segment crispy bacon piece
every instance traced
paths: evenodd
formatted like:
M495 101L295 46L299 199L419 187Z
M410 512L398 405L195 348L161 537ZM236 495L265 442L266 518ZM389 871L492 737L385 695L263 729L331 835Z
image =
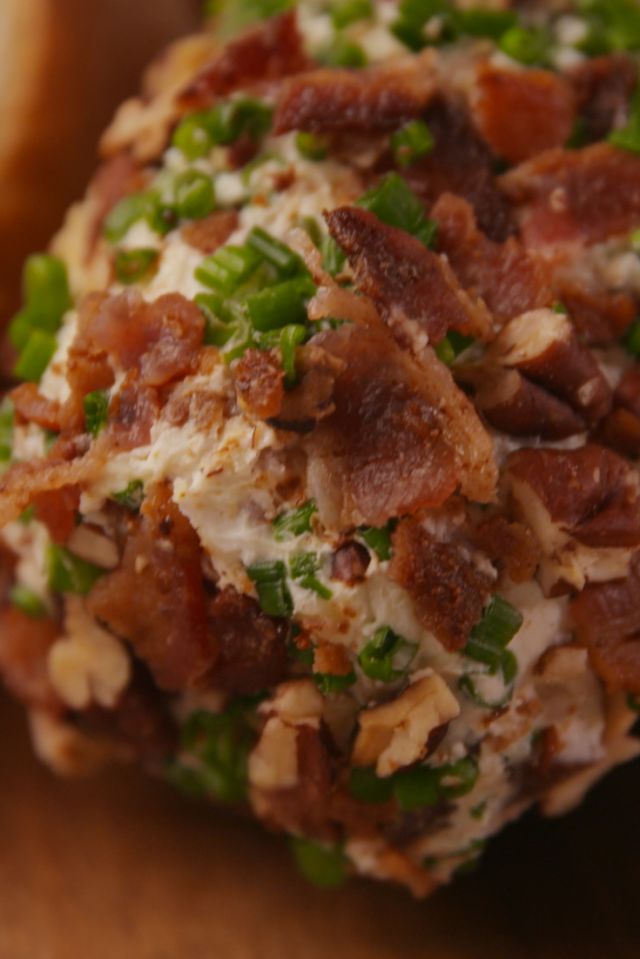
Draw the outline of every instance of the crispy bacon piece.
M593 245L613 237L629 233L640 220L640 156L626 150L616 148L606 143L598 143L580 151L550 150L502 175L500 183L507 196L518 209L522 237L527 247L552 258L564 247Z
M439 342L451 328L485 338L490 328L490 317L482 304L472 299L460 286L445 260L426 248L423 243L404 231L384 224L371 212L355 207L342 207L325 215L332 236L346 253L356 273L357 286L371 297L391 325L405 317L416 321L428 335L430 342Z
M558 288L558 297L565 306L583 341L590 346L608 346L618 341L635 318L637 311L636 303L630 295L620 292L613 292L595 288L591 289L577 282L567 280L561 282Z
M76 515L79 508L81 490L78 485L69 485L56 490L40 492L33 500L37 518L46 526L53 541L63 545L71 535L76 525Z
M277 414L271 416L269 422L277 428L300 433L310 432L320 420L330 415L334 410L333 394L336 377L344 368L344 363L319 346L314 341L306 344L296 351L296 370L298 377L298 382L294 388L284 392L281 407Z
M581 543L597 549L612 547L634 547L640 545L640 503L638 477L629 463L609 450L594 444L572 450L520 449L509 456L508 469L511 476L528 485L539 499L553 521Z
M104 221L107 215L121 198L144 189L149 179L149 173L142 169L129 152L121 151L102 164L91 182L88 195L95 205L90 227L88 231L89 245L88 255L92 253L101 234Z
M278 80L306 69L309 65L294 11L289 11L269 19L238 39L227 44L220 55L210 64L204 67L195 78L182 92L179 99L181 107L187 110L203 109L211 105L217 98L254 84Z
M583 131L590 141L602 140L616 127L623 126L628 117L629 104L637 83L637 67L632 57L621 53L587 59L571 71L568 77L574 88L577 110L583 125Z
M45 397L40 393L36 384L32 383L23 383L12 391L10 396L16 416L25 423L34 423L44 429L56 432L60 432L62 428L62 409L58 402Z
M15 567L17 561L17 557L9 547L0 539L0 605L4 605L11 587L13 583Z
M633 558L627 579L587 586L571 605L571 614L579 641L588 649L592 664L610 691L624 690L640 695L640 551Z
M264 419L277 416L281 412L284 395L284 371L275 351L247 350L232 370L238 400L242 409L259 418Z
M236 210L222 210L217 211L202 219L195 220L182 226L181 235L184 241L190 246L207 255L212 254L225 244L238 226L239 218Z
M319 133L347 132L374 135L393 131L421 115L434 94L436 83L433 56L430 54L391 66L376 67L366 70L321 69L293 77L284 83L279 95L274 124L275 133L280 134L295 130Z
M371 559L368 551L364 545L355 541L349 541L340 546L332 556L331 565L331 578L352 586L364 581Z
M404 173L412 189L423 199L426 208L430 208L442 193L448 192L459 195L468 201L474 210L480 229L493 240L500 242L513 232L514 227L509 203L496 184L493 171L495 161L489 149L474 128L464 102L438 97L433 100L424 116L434 140L434 149Z
M127 370L134 366L140 369L142 381L149 386L163 386L195 369L204 334L204 318L197 306L178 293L164 295L152 303L146 303L135 291L117 295L93 294L82 304L78 344L105 353L120 367Z
M313 341L345 362L345 369L336 379L333 393L334 413L319 423L306 441L309 458L309 482L320 509L327 520L348 526L361 524L382 525L391 517L442 504L455 489L459 479L454 451L444 437L441 414L422 384L424 373L410 357L399 349L385 330L344 326L337 330L319 334Z
M406 519L399 524L393 536L393 554L389 569L389 576L407 591L413 600L418 617L423 626L434 634L445 648L451 650L461 649L466 644L470 631L479 620L489 597L492 579L465 558L461 550L455 545L437 542L416 520Z
M216 644L207 631L205 598L203 588L199 539L188 521L173 502L168 485L158 485L148 491L139 519L127 539L120 567L97 582L87 600L91 613L115 633L131 642L135 652L149 668L157 685L164 690L181 690L201 685L217 658Z
M495 243L478 229L472 207L465 199L446 192L439 199L431 211L431 216L438 224L438 247L447 257L460 283L474 297L481 297L497 320L502 322L529 310L551 305L554 297L545 266L525 250L518 239L510 237L503 243Z
M219 654L211 675L211 682L217 688L236 694L245 695L258 693L278 683L285 677L287 669L286 626L263 613L254 598L239 593L231 587L227 587L210 601L207 612L209 634Z
M481 523L470 532L470 538L474 546L486 554L499 569L503 569L507 576L515 583L526 582L532 578L539 562L541 553L540 546L529 528L518 522L510 522L503 516L495 515Z
M547 149L564 146L570 137L574 119L574 97L570 84L561 76L550 71L537 69L521 70L507 70L485 63L479 67L477 79L477 97L474 104L474 117L481 134L494 152L511 164L520 163Z
M60 628L54 620L48 618L36 619L27 615L14 607L8 607L0 612L0 674L8 690L20 700L32 707L56 710L60 708L60 703L50 683L47 672L47 658L49 650L60 634Z
M132 370L125 378L118 392L110 402L107 429L98 439L98 443L105 448L108 454L133 449L147 444L150 440L151 428L160 415L160 403L157 390L144 384L136 370Z

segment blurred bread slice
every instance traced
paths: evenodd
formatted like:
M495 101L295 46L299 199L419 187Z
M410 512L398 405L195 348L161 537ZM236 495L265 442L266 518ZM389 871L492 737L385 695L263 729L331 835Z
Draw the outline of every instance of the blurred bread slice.
M152 57L170 40L195 28L199 17L200 0L0 0L0 322L5 322L16 305L21 263L28 252L46 245L70 201L79 196L94 165L98 138L118 104L137 89L142 71Z

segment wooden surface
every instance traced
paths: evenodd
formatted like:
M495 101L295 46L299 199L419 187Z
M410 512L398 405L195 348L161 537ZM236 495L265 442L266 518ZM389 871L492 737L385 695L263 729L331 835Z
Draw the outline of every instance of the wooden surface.
M413 901L401 891L358 880L340 892L316 892L297 877L284 845L253 826L211 809L184 802L164 786L124 770L83 783L57 781L31 758L21 717L14 708L0 702L0 959L267 959L571 959L637 959L640 952L640 765L620 771L594 793L585 807L567 819L547 823L531 816L494 843L481 870L422 904Z

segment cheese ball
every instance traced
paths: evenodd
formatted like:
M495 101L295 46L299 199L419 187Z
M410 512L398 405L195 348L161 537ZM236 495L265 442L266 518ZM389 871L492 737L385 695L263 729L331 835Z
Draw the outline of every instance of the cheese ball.
M631 730L640 708L640 321L640 102L637 89L640 16L636 3L467 3L255 1L224 6L202 34L179 45L155 67L153 94L124 104L103 141L103 165L49 250L25 263L25 305L10 325L20 383L0 409L2 564L0 673L29 711L37 753L62 774L83 771L111 757L137 761L191 795L243 809L288 838L303 873L322 886L338 885L349 873L397 882L422 897L476 864L488 839L535 803L550 816L571 809L607 770L640 754Z

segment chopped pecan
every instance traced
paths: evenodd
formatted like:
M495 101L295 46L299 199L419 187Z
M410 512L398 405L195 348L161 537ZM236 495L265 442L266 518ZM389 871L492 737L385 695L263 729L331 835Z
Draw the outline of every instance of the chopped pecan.
M476 404L494 428L514 436L537 436L544 440L559 440L582 432L585 427L582 418L564 402L523 376L515 369L493 371L475 395Z
M368 551L365 546L355 541L348 541L340 546L332 556L331 567L331 578L343 582L347 585L352 586L364 581L371 559Z

